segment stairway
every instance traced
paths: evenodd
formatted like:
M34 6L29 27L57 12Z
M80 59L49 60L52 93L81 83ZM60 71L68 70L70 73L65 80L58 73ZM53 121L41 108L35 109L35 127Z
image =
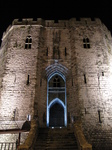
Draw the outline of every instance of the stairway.
M35 144L33 150L57 150L55 149L62 150L78 150L78 148L75 136L74 135L72 128L53 128L55 129L49 128L40 128L39 131L39 133Z

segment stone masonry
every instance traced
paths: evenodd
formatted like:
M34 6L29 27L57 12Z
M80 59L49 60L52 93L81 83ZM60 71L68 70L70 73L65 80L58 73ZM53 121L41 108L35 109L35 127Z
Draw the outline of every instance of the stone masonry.
M48 110L47 108L50 103L48 96L48 79L55 74L61 75L65 80L65 97L62 95L59 97L67 99L63 102L66 110L65 117L65 121L67 126L71 126L76 120L81 120L83 124L83 130L86 137L90 143L94 145L97 130L101 136L105 132L104 136L112 143L112 135L110 132L112 128L112 53L112 40L111 33L98 17L93 20L90 18L81 18L78 21L75 17L68 20L59 20L56 22L53 20L44 20L40 18L35 20L28 18L30 19L22 19L22 21L15 19L5 32L3 33L2 42L0 50L0 123L0 129L3 129L3 122L8 121L12 121L17 123L20 128L27 119L38 118L39 126L42 127L46 127L48 118L47 117ZM53 94L51 97L57 98ZM60 100L58 100L59 104Z

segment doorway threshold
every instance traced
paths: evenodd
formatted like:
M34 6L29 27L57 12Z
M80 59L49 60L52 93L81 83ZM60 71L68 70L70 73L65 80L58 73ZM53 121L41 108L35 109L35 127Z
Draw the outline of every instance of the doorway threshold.
M63 128L67 128L65 126L53 127L54 126L48 128L54 129L59 128L57 129L61 128L59 129Z

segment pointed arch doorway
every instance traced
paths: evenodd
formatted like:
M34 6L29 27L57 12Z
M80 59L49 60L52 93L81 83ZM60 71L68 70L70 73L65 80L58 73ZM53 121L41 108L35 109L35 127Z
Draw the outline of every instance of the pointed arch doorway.
M54 73L48 80L47 89L47 126L50 127L62 127L67 126L67 112L66 95L66 84L64 76L62 76L62 75L58 73Z
M49 127L64 127L65 125L65 120L66 116L65 118L65 112L66 108L64 104L60 99L56 98L53 100L52 100L48 107L48 111L49 121Z
M59 126L63 127L64 125L64 110L62 106L58 103L54 104L50 109L49 114L50 117L49 118L49 126L52 127L52 126L57 127L61 127Z

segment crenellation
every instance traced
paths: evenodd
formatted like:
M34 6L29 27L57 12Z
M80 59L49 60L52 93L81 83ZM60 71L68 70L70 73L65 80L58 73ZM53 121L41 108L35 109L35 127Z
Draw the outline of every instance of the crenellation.
M45 24L53 26L54 23L54 26L58 24L60 26L61 25L65 25L65 23L90 23L99 22L101 21L97 18L96 17L93 21L91 18L80 18L80 20L77 20L77 18L72 18L68 20L58 20L56 23L55 20L45 20L41 18L37 18L37 21L35 18L35 20L32 18L24 18L20 21L19 19L15 19L13 20L12 25L32 25L30 24L34 25L35 24L39 24L43 25L45 21Z
M86 24L91 25L93 24L94 26L97 22L98 24L101 23L100 19L96 18L95 17L94 21L90 18L80 18L80 20L77 20L77 18L72 18L68 20L58 20L58 23L55 23L55 20L45 20L41 18L34 19L32 18L23 18L22 20L16 19L13 20L12 25L9 26L3 34L3 39L7 33L9 33L10 30L13 26L18 25L38 25L50 27L68 27L72 25L73 27L76 23L76 27L78 24L82 25L80 24L85 25L83 24L88 25Z
M37 24L42 25L44 21L42 18L37 18L37 20L35 20L32 18L23 18L22 20L16 19L13 20L12 25L29 25L34 24L32 25L36 24L37 26Z

